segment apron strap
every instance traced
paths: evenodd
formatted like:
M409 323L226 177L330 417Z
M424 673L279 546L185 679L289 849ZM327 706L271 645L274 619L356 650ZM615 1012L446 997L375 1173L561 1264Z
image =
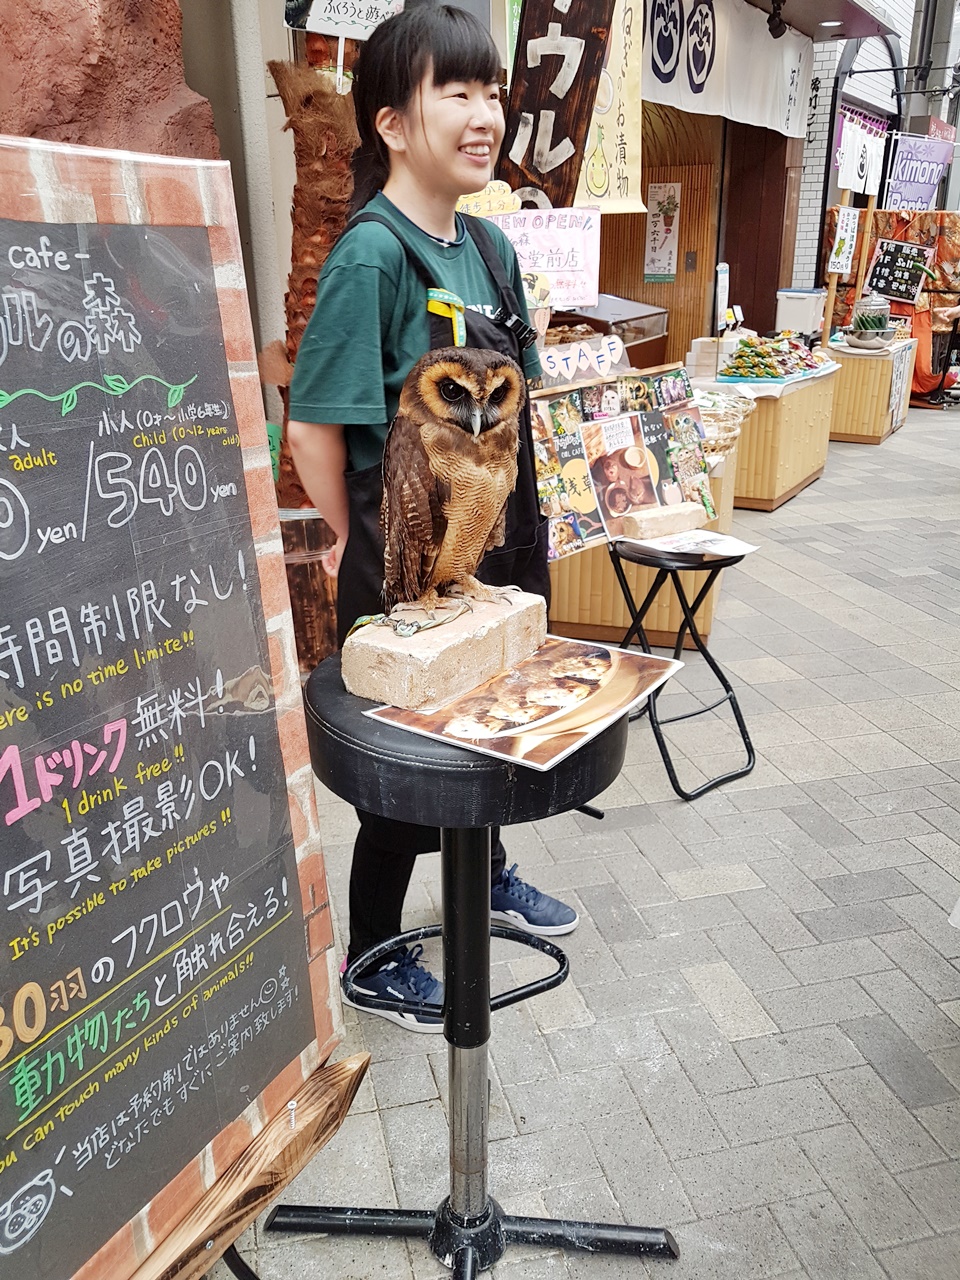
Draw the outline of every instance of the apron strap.
M409 262L428 291L439 287L433 274L420 256L399 234L394 226L384 217L378 214L370 212L363 212L352 218L345 228L345 232L349 230L354 226L364 222L371 222L379 224L387 228L396 238L400 243L405 252Z
M522 319L517 297L508 279L503 262L495 248L493 240L482 219L468 215L462 215L468 232L473 240L491 276L497 285L501 296L501 307L493 319L511 331L517 340L521 350L531 347L537 340L537 331Z

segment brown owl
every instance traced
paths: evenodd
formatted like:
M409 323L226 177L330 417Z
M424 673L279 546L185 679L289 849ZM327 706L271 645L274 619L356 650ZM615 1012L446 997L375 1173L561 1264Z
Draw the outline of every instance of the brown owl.
M515 360L491 350L452 347L428 352L411 370L402 389L398 411L388 433L384 452L381 521L385 542L385 601L388 612L398 603L418 603L429 609L452 588L480 599L495 599L495 593L472 577L486 551L504 544L507 500L516 483L520 416L526 393L523 375Z

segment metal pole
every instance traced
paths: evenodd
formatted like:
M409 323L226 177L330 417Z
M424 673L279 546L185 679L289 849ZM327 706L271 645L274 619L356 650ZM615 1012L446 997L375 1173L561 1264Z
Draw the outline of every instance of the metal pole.
M490 1033L490 917L491 833L489 828L473 829L444 829L441 833L441 861L444 911L443 930L445 995L444 1034L448 1044L451 1182L450 1209L462 1225L478 1220L487 1212L488 1045Z

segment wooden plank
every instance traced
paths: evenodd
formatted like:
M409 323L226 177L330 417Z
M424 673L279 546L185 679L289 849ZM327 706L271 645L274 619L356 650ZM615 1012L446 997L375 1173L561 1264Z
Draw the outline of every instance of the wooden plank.
M835 433L831 432L830 441L876 445L880 444L893 434L893 429L891 426L883 435L850 434L844 433Z
M273 1118L195 1206L133 1274L133 1280L200 1280L261 1212L296 1177L341 1126L370 1062L369 1054L361 1054L315 1070L295 1096L294 1128L287 1108Z
M616 0L593 0L560 7L551 0L524 0L508 106L505 138L496 175L515 189L531 187L544 192L555 208L569 207L574 201Z
M814 482L823 474L824 468L823 466L804 478L791 489L774 499L761 499L743 498L735 496L734 503L735 508L770 512L776 510L793 497Z
M859 300L861 296L869 260L870 234L877 205L877 194L875 193L869 196L865 217L863 221L864 229L861 239L858 268L855 287L854 300Z

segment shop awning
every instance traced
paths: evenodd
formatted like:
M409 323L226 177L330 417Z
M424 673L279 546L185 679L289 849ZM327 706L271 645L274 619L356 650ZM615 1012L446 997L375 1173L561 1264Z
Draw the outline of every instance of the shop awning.
M895 34L897 30L885 20L884 10L866 0L785 0L782 10L783 21L790 27L817 42L838 39L848 39ZM772 11L770 0L745 0L750 4L768 14Z

